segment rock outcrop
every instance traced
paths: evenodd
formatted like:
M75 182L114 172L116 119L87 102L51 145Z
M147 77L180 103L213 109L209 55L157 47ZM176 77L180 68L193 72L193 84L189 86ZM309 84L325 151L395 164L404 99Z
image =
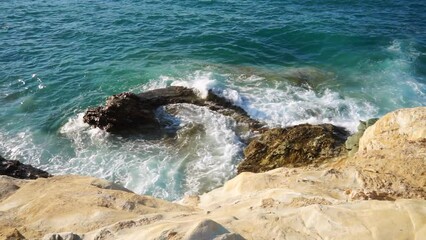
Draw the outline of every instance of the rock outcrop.
M149 216L150 221L154 222L164 218L162 213L173 212L169 217L178 215L182 212L191 213L194 209L147 196L140 196L128 190L124 191L114 187L114 184L108 184L101 180L94 178L78 176L56 176L49 178L40 178L34 181L28 180L13 192L9 193L8 197L2 200L0 204L0 239L2 231L16 228L28 239L41 238L49 233L73 232L81 237L81 233L85 233L117 222L121 220L138 218L140 216Z
M33 180L22 180L0 175L0 239L7 239L81 239L218 239L423 239L426 234L426 215L425 176L425 142L426 107L395 111L385 116L366 130L360 141L360 147L355 157L340 157L314 165L291 168L283 167L260 173L243 172L225 183L224 186L199 196L187 196L178 203L172 203L146 196L141 196L105 180L79 176L58 176Z
M238 167L238 172L242 172L246 171L253 172L263 172L281 167L297 167L309 165L315 163L319 163L324 160L333 158L339 156L344 150L344 143L349 133L343 128L334 126L330 124L313 125L307 124L303 124L291 127L270 129L264 132L256 139L251 142L244 151L245 158Z
M256 129L260 128L264 125L256 120L250 118L248 114L241 108L232 104L231 102L209 90L208 95L206 99L201 98L191 89L177 86L167 87L167 88L151 90L140 94L126 93L121 93L108 98L105 106L101 107L91 108L87 110L84 117L84 121L90 125L104 130L108 132L116 132L141 129L158 129L160 124L155 115L155 111L158 107L170 104L185 103L208 107L209 109L234 118L238 123L245 124L251 129Z
M381 118L373 125L366 130L359 142L359 149L355 157L348 161L359 169L365 179L365 185L370 187L378 189L385 194L391 195L397 197L420 197L426 199L426 107L417 107L419 108L404 109L398 110L387 114Z
M30 165L24 164L16 160L7 160L0 156L0 175L5 175L10 176L15 178L26 179L46 178L52 176L47 172L36 168Z

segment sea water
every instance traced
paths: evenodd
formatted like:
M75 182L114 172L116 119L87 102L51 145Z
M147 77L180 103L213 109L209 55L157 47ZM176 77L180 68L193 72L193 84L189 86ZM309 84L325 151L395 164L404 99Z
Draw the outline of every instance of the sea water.
M81 118L87 108L103 104L108 96L125 91L140 92L170 86L184 86L196 89L202 98L210 88L243 108L254 118L272 127L283 127L303 123L333 123L354 132L359 121L380 116L397 108L423 106L426 102L426 3L422 1L322 1L294 0L236 1L226 0L138 1L20 0L22 1L0 1L0 154L9 159L17 159L56 174L79 174L104 178L121 184L138 193L174 200L186 194L199 194L220 186L228 179L234 176L237 164L243 159L244 137L239 134L234 120L204 108L185 104L169 106L176 114L171 116L166 108L157 109L157 116L162 121L168 121L175 135L152 138L143 134L127 136L109 134L89 127Z

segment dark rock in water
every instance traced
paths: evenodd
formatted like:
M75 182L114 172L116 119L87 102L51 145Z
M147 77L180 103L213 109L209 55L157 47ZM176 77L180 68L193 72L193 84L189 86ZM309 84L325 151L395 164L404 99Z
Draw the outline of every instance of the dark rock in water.
M200 98L192 89L176 86L148 91L140 94L124 93L114 95L108 98L105 106L88 109L84 117L84 121L90 125L104 130L108 132L116 132L132 130L140 127L158 129L160 126L159 122L155 115L155 110L159 107L164 105L180 103L186 103L208 107L209 109L234 118L237 122L246 124L252 129L256 129L264 126L259 122L250 118L246 112L241 108L232 104L230 101L209 91L207 99Z
M7 160L0 156L0 175L5 175L16 178L25 179L29 179L46 178L51 176L50 174L45 171L35 168L30 165L24 164L16 160Z
M339 156L341 153L345 152L344 143L349 133L343 128L328 124L315 125L305 124L295 126L286 128L276 128L265 131L259 138L252 141L244 151L245 158L238 167L238 172L262 172L281 167L299 167L321 162L327 159Z
M366 129L374 124L378 119L379 118L373 118L366 121L360 121L360 123L358 126L358 132L357 132L352 135L348 137L345 143L345 146L348 151L349 156L352 156L358 151L359 147L359 141L360 139L363 135Z
M130 93L119 93L121 94L114 95L108 98L105 107L99 107L88 109L84 117L84 122L109 132L115 132L141 125L156 127L160 126L155 117L155 115L151 108L146 107L149 103L144 104L137 94Z

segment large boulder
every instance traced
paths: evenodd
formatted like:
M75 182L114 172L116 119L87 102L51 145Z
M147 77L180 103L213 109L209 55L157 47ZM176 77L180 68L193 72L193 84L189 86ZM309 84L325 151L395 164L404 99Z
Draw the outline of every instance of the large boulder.
M0 156L0 175L5 175L16 178L23 179L29 179L46 178L52 176L47 172L36 168L30 165L24 164L16 160L7 160Z
M252 141L247 147L244 152L245 158L238 167L238 172L262 172L281 167L298 167L320 162L324 160L338 156L345 151L343 145L349 133L343 128L328 124L315 125L305 124L290 127L270 129L264 132L259 138Z
M350 162L363 172L365 185L387 193L393 195L414 197L417 193L417 197L426 198L426 107L401 109L387 114L381 118L373 125L366 130L360 140L359 145L359 149L355 158ZM414 193L414 195L407 195L407 193ZM379 180L376 179L387 179L387 181Z

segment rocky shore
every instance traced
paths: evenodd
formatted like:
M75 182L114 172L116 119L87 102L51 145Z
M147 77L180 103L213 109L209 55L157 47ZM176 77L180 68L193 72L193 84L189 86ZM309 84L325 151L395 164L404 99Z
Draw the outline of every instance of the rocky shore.
M115 184L96 178L80 176L50 176L46 173L4 175L0 177L0 239L208 239L389 239L422 239L426 234L426 107L396 110L382 117L358 136L359 141L350 138L351 144L345 143L349 135L344 129L330 125L301 125L283 129L263 129L245 150L246 159L239 166L239 174L219 188L199 196L187 196L178 202L173 203L147 196L141 196ZM101 116L108 116L108 104L88 111L87 119L110 130L119 128L109 128ZM230 115L253 127L263 125L251 122L245 113L235 108ZM216 99L198 103L205 106L220 106L221 111L228 112L229 106ZM136 108L141 108L141 96L127 96L136 99ZM19 176L35 176L39 179L19 179ZM1 159L2 167L7 165L7 160ZM151 123L157 124L148 111ZM359 149L353 152L353 146Z

